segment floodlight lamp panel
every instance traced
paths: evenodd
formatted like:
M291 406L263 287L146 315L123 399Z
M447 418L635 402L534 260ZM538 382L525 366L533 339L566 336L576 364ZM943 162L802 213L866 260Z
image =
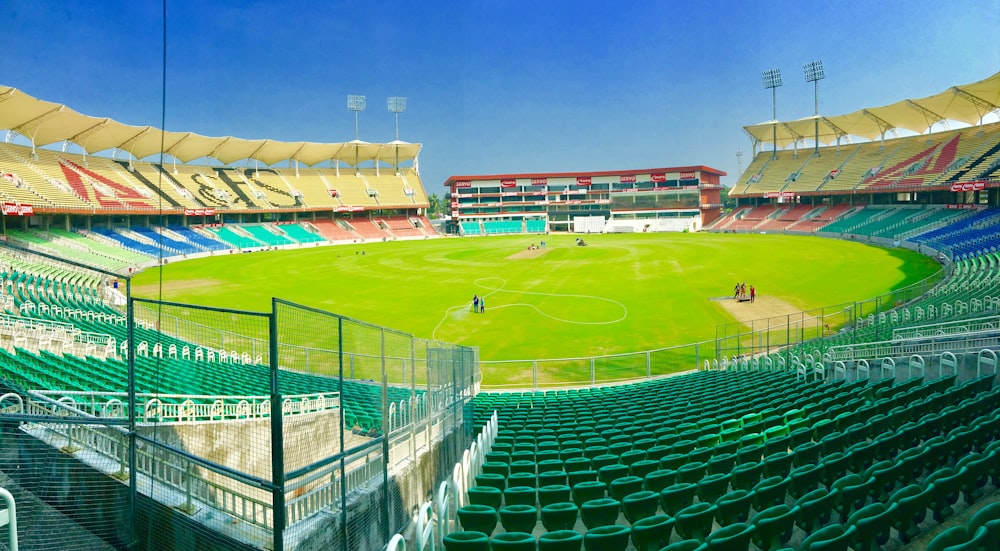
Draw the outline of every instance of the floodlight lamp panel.
M407 105L407 97L389 97L387 101L387 105L389 112L396 113L400 113L405 112Z
M775 68L763 72L762 75L763 84L765 88L774 88L782 86L782 80L780 72L780 69Z
M366 96L362 95L348 95L347 100L347 106L348 110L355 111L364 111L366 107Z

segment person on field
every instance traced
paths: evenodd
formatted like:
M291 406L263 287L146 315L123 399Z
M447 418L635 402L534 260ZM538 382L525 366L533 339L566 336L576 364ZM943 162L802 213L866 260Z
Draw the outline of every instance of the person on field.
M755 301L756 293L755 287L752 284L750 287L750 302L752 303Z
M740 286L738 282L734 287L734 294L733 299L735 300L739 299L740 291Z
M473 299L473 303L474 313L478 313L479 311L479 298L477 294L475 294Z
M484 313L485 311L485 297L481 297L483 298L480 298L480 313Z

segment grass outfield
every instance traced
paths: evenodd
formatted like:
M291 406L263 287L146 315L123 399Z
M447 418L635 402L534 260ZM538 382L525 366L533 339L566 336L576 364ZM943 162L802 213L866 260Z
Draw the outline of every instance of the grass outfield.
M163 300L256 311L269 311L272 296L430 338L480 347L482 360L573 357L637 351L713 339L717 324L734 321L732 315L714 298L731 296L734 283L742 280L757 287L760 296L797 311L868 298L928 277L940 268L934 260L907 250L878 248L854 242L798 236L694 233L599 235L586 236L588 247L574 246L575 235L515 236L392 242L227 255L172 263L162 268ZM155 298L159 294L158 269L137 274L133 282L134 295ZM486 296L486 314L471 313L472 295ZM529 244L547 241L545 250L527 251ZM483 378L504 377L499 372Z

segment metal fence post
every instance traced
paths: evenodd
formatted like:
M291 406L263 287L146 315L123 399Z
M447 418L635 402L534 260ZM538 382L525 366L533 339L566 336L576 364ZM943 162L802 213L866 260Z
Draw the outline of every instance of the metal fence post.
M647 380L651 378L651 353L647 350L645 353L646 372L646 376Z
M285 499L284 491L285 483L285 475L283 448L283 415L281 391L278 379L279 370L278 349L277 300L272 297L272 310L268 319L269 343L270 395L271 462L272 507L273 525L272 531L273 541L273 551L283 551L284 547L283 536L286 522Z

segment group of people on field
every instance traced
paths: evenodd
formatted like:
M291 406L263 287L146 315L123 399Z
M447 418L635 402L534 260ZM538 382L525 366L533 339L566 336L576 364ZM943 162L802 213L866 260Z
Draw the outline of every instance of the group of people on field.
M752 285L749 286L749 292L746 282L737 283L734 288L734 300L737 300L741 302L749 300L752 304L755 300L756 296L756 288Z
M473 303L473 311L476 313L485 313L485 297L480 297L476 294L473 298L472 305Z

